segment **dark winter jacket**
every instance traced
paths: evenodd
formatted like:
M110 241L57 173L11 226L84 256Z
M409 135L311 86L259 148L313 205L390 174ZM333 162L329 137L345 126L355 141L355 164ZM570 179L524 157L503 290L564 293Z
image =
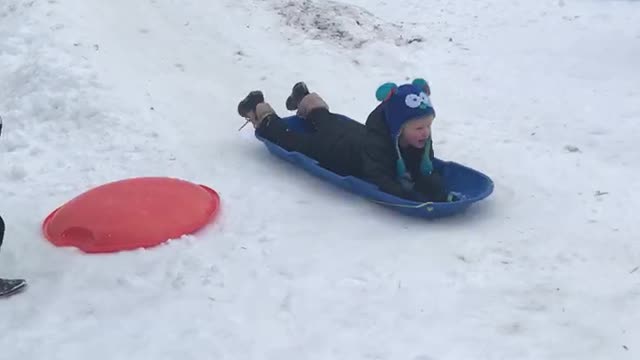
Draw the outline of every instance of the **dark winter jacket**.
M362 149L362 178L376 185L384 192L413 201L445 201L444 187L438 174L433 173L429 176L423 175L420 171L420 166L424 150L411 147L401 150L402 156L415 185L412 189L406 189L398 179L396 164L398 159L398 155L388 128L384 120L384 113L382 104L371 112L366 121L366 134ZM432 145L430 143L429 155L431 160L435 159Z

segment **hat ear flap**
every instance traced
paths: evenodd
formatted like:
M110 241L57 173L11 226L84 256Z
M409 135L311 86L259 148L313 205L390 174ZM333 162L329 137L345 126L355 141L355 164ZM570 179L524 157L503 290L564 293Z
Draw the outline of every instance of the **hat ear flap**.
M431 94L430 86L426 80L422 78L417 78L413 80L412 84L419 89L423 90L429 97Z
M381 102L386 100L392 96L395 92L397 88L396 84L391 82L387 82L379 86L377 90L376 91L376 99Z

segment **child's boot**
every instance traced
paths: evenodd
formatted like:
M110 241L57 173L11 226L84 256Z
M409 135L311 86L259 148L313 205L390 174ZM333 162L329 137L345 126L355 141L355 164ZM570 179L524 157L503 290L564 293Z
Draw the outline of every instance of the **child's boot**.
M298 82L293 86L291 94L286 101L286 108L291 111L297 110L300 102L305 96L309 94L308 86L303 82Z
M239 102L238 107L238 114L244 118L248 118L250 112L255 112L256 105L260 103L264 102L264 94L260 91L251 91L244 99Z
M247 120L238 130L242 130L251 120L251 113L255 114L256 106L260 103L264 102L264 94L260 91L251 91L244 99L240 101L237 108L238 114Z
M312 93L303 97L298 104L297 109L297 115L301 117L306 118L311 111L315 109L322 108L329 109L329 107L325 101L316 93Z

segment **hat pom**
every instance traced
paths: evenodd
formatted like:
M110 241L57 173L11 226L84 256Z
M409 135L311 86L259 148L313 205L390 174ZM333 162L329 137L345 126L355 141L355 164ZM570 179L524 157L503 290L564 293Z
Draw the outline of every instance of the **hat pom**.
M429 97L431 94L430 87L428 83L425 79L421 78L417 78L413 80L412 84L417 88L423 90Z
M377 90L376 91L376 99L381 102L387 99L394 93L397 88L396 84L391 82L387 82L379 86Z

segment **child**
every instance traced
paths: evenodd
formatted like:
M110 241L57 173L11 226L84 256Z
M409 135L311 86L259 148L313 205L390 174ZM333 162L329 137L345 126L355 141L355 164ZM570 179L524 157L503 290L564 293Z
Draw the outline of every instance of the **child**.
M440 175L434 171L432 162L434 158L431 136L431 125L435 117L435 112L429 98L430 91L427 82L419 78L412 83L399 86L389 82L379 87L376 96L381 104L372 111L364 125L353 120L345 120L330 112L327 104L315 93L310 93L304 83L300 82L295 85L286 103L289 110L297 110L297 115L305 119L306 125L311 131L303 133L290 131L285 123L273 110L260 91L252 91L238 105L238 113L252 123L258 135L288 150L302 153L318 161L320 165L342 176L355 176L378 186L381 191L406 199L421 202L438 202L453 201L453 197L447 193Z
M441 177L433 168L434 154L431 133L431 126L435 118L435 110L429 98L430 90L428 83L422 79L416 79L412 83L399 86L392 83L386 83L379 87L375 96L381 103L369 115L366 122L367 133L362 149L362 177L377 185L382 191L411 200L441 202L452 201L455 197L448 193Z

